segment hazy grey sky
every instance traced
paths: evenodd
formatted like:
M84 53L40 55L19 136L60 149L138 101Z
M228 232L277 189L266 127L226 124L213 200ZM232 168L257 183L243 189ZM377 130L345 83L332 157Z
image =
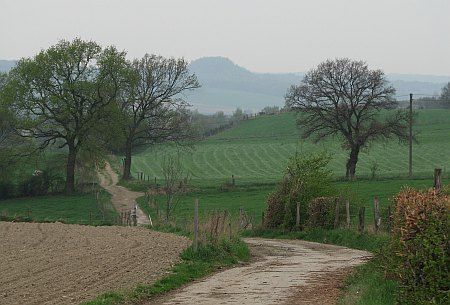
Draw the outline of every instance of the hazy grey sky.
M103 45L113 44L122 49L126 49L131 57L141 56L146 52L169 56L184 57L190 60L205 56L224 56L253 71L264 72L292 72L308 70L327 58L348 57L365 60L373 67L381 68L388 72L450 75L450 0L246 0L27 0L0 0L0 59L13 59L31 55L63 38L70 39L77 37L96 40Z

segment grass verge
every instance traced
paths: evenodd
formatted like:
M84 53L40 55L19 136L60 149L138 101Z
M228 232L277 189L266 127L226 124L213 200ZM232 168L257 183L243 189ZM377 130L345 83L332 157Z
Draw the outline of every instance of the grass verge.
M330 230L318 229L299 231L284 232L281 230L270 230L256 229L256 230L243 231L242 236L272 238L283 239L297 239L321 243L337 245L355 249L365 250L376 253L378 251L384 246L389 239L388 234L379 234L375 235L367 233L360 234L359 232L353 230L343 229Z
M383 270L380 266L381 262L376 257L364 265L357 266L354 272L345 280L345 287L339 300L337 305L394 305L396 302L396 295L397 285L395 281L391 280L385 280Z
M236 264L241 261L248 261L250 258L250 253L246 244L240 240L238 239L232 241L226 240L221 240L217 245L211 244L200 246L196 252L191 246L185 250L181 255L182 261L173 267L170 274L150 285L146 285L140 284L130 291L122 292L111 292L100 295L94 300L82 303L84 305L101 305L134 304L150 299L177 288L196 279L201 278L219 269L227 267Z

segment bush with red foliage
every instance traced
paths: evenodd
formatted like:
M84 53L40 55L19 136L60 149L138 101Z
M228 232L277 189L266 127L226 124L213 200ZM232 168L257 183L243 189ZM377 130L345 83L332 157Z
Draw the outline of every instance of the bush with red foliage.
M399 282L398 304L449 304L450 278L449 267L450 263L449 255L450 197L443 193L439 193L432 189L425 191L419 191L409 188L405 188L395 197L396 207L393 216L393 236L389 250L390 264L389 268L391 273Z

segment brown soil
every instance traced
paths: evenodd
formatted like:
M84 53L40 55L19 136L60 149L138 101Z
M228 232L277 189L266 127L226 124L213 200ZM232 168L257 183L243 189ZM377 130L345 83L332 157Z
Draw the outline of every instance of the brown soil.
M178 261L180 252L190 244L185 238L169 234L151 231L141 227L97 227L51 223L18 223L0 222L0 305L19 304L76 304L94 298L99 294L113 290L121 290L134 287L139 283L151 283L166 273L171 266Z
M344 278L352 267L362 263L371 256L368 252L335 246L295 240L276 240L252 238L245 240L251 247L253 253L257 255L256 261L246 265L223 271L205 279L197 282L158 300L158 304L194 304L198 305L207 304L298 304L303 305L318 304L335 304Z
M116 172L113 170L107 161L103 170L98 173L99 178L101 186L109 192L112 196L111 202L115 208L119 213L124 212L128 212L132 210L136 205L136 199L144 195L143 193L131 191L124 187L117 185L119 178ZM137 219L137 225L147 225L151 224L151 222L146 214L138 207L136 213Z
M315 274L311 279L307 281L307 285L299 286L297 292L291 296L287 303L290 305L311 305L315 304L328 305L334 305L338 300L345 282L346 277L351 273L352 269L350 266L345 268L338 269L333 272L323 272Z

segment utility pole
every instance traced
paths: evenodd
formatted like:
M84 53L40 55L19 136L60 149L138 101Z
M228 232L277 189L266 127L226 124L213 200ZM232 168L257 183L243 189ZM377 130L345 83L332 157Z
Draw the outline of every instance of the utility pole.
M412 148L413 140L412 142L413 137L412 132L413 114L412 105L413 98L413 94L411 92L410 97L409 118L409 177L412 177L413 172L412 169Z

